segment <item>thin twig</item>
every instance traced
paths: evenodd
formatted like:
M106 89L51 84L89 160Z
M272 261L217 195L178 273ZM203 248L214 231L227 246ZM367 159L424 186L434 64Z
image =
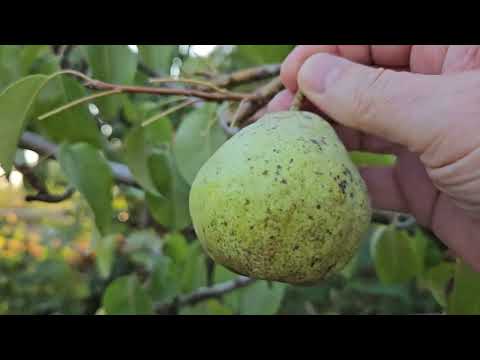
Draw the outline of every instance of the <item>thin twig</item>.
M194 99L192 100L188 100L180 104L158 114L157 114L146 120L140 125L143 127L145 127L162 118L181 109L189 106L201 100L197 99Z
M225 108L220 111L219 110L218 122L221 127L228 136L231 137L233 136L240 131L240 129L235 127L230 126L232 115L232 114L229 108L225 106Z
M233 118L232 122L232 126L238 125L239 126L243 125L249 118L259 110L265 106L272 98L282 90L283 90L284 86L279 77L277 77L266 85L261 88L256 92L254 97L244 100L240 103L236 113Z
M295 95L290 108L290 111L300 111L300 110L305 99L305 98L304 94L300 91L298 91Z
M121 93L121 89L113 89L81 98L74 101L68 103L51 111L44 114L38 117L38 120L43 120L57 114L84 103L89 102L95 99L108 96L115 94Z
M252 82L264 80L273 77L280 75L281 64L272 64L270 65L265 65L257 67L239 70L230 74L221 75L215 78L209 77L213 80L210 81L217 86L226 88Z
M210 82L196 79L180 78L176 79L172 78L151 78L153 79L149 79L149 82L153 84L179 83L182 83L195 85L204 87L209 88L218 92L228 94L229 90L223 89Z
M237 289L245 287L255 282L255 279L242 276L237 277L239 278L223 283L217 284L211 287L203 287L198 289L190 294L178 297L172 302L160 304L156 308L156 314L164 314L170 312L174 308L178 308L184 306L191 306L208 299L214 298L218 298Z
M136 86L113 84L93 79L80 72L73 70L66 70L62 73L72 75L80 78L86 81L85 86L95 90L118 90L124 93L149 94L154 95L180 95L200 98L206 100L219 102L228 100L235 101L242 101L242 100L255 98L256 94L236 93L230 92L226 93L210 92L201 91L193 89L171 88L164 88L140 86Z

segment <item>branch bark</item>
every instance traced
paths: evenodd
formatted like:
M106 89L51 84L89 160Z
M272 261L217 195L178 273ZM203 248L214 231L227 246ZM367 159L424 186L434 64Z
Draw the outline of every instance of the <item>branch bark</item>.
M28 202L37 201L49 203L58 203L66 200L70 198L75 193L75 189L73 188L67 188L63 194L59 194L59 195L49 193L39 192L38 194L34 195L28 195L24 198Z
M51 194L48 190L46 185L34 172L34 168L21 164L16 164L15 166L17 170L21 172L30 185L38 192L34 195L27 195L25 199L27 202L38 201L50 203L58 203L63 201L71 197L75 193L75 189L71 187L67 188L63 194Z
M263 80L280 75L281 64L269 64L271 65L266 65L252 68L244 69L228 74L218 75L218 76L203 74L201 75L207 75L210 81L217 86L226 88Z
M246 123L249 119L254 114L261 109L277 94L285 87L278 76L266 85L261 88L255 93L255 97L248 99L243 100L240 104L232 120L232 124L236 124L240 127Z
M237 289L244 288L257 280L242 276L237 277L239 278L223 283L217 284L211 287L203 287L198 289L190 294L179 297L170 303L159 304L156 308L156 314L167 314L173 309L185 306L191 306L208 299L214 298L218 298Z

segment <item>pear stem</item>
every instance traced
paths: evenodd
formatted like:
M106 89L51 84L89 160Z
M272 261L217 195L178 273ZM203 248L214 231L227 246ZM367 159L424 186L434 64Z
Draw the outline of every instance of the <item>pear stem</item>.
M292 111L299 111L303 102L305 98L304 94L299 90L298 90L294 98L291 106L289 110Z

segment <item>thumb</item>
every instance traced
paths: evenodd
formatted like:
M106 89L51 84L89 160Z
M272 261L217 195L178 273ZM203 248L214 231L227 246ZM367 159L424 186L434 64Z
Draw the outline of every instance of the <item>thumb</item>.
M379 136L392 142L406 146L412 151L421 152L431 143L442 125L439 119L441 112L438 108L440 100L443 77L438 76L414 74L406 72L398 72L361 65L336 56L325 54L316 54L308 59L301 68L298 75L299 88L310 101L321 110L341 124L370 134Z

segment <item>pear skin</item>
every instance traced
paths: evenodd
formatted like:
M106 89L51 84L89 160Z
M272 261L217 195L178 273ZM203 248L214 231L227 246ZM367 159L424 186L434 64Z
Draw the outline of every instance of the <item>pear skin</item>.
M316 284L328 275L340 270L352 259L369 227L371 216L371 206L366 186L344 146L329 123L315 114L298 111L286 111L266 115L256 122L238 133L220 147L199 171L192 185L190 196L190 212L196 233L206 253L216 262L237 273L258 279L304 285Z

